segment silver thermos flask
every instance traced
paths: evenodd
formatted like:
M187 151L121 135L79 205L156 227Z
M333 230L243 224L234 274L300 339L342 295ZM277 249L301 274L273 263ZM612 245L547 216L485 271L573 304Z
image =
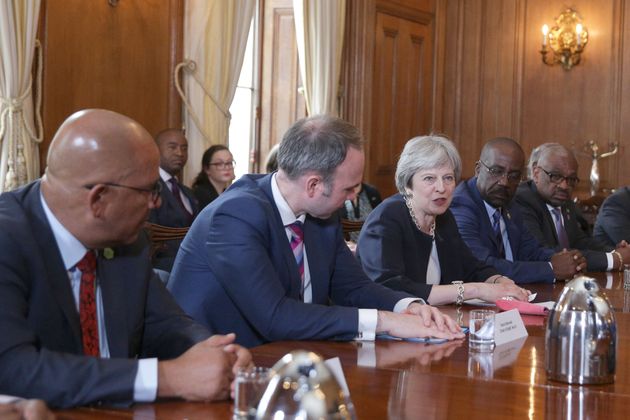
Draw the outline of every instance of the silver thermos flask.
M560 297L548 316L545 338L545 364L548 379L573 384L602 384L614 382L616 362L616 323L612 306L600 288L595 279L582 276L570 281L565 287Z

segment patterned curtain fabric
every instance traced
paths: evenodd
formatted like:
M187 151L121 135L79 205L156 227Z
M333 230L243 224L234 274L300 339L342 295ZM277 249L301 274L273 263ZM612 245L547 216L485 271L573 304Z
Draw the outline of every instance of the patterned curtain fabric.
M32 66L36 40L36 34L41 0L1 0L0 5L0 192L8 191L39 177L39 155L38 144L42 139L41 117L38 112L37 129L34 120Z
M193 71L189 65L183 73L184 90L191 109L186 108L185 119L190 158L185 171L185 178L188 182L201 170L200 162L203 152L212 144L227 144L230 119L229 108L233 100L243 61L248 36L256 5L256 0L187 0L185 12L184 35L184 60L192 63Z
M338 116L338 93L344 32L346 4L345 0L293 0L297 44L300 69L308 115L327 114Z

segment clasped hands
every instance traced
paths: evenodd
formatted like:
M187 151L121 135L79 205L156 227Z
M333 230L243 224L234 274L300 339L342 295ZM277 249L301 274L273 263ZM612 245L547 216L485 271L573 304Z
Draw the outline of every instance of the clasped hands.
M248 350L234 343L235 334L215 335L193 346L180 356L175 359L158 362L158 397L177 397L192 401L205 401L222 400L234 395L234 385L233 381L237 371L241 368L253 367L251 354Z

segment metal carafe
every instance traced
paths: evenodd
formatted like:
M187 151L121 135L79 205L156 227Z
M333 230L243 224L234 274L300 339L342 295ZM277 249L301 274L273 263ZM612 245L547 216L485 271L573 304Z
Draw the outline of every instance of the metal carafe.
M314 353L301 350L296 350L286 355L272 367L273 374L258 406L256 419L297 419L301 420L316 419L328 419L351 420L356 418L353 405L348 395L343 392L339 384L320 356Z
M581 276L567 283L552 311L547 321L546 333L545 364L548 379L574 384L601 384L614 382L616 359L616 323L612 306L600 288L595 279Z

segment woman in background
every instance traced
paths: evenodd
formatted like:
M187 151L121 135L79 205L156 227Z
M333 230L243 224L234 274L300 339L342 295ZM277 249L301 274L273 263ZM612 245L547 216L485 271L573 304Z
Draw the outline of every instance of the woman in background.
M372 280L396 290L404 291L422 298L432 305L460 303L465 299L477 298L490 302L507 296L527 302L529 292L514 284L512 280L499 274L494 268L476 259L460 236L454 217L448 209L457 182L461 174L461 160L455 146L446 138L434 135L414 138L408 141L398 162L396 173L396 183L399 193L383 201L368 217L361 231L357 248L357 255L364 270Z
M200 210L202 209L215 199L231 184L235 177L234 172L234 162L232 154L226 146L222 145L213 145L206 150L202 157L202 169L194 180L192 187L193 192L199 203Z

